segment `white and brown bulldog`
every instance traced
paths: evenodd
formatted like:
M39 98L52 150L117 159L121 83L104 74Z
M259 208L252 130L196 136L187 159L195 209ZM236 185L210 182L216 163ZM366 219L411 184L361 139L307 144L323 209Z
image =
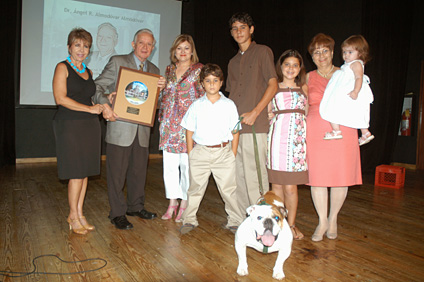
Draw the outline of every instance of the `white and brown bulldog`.
M286 259L290 256L293 238L290 228L286 219L286 210L281 199L270 191L265 194L264 197L259 199L256 205L252 205L246 209L248 216L241 224L238 229L235 236L235 248L238 255L239 264L237 270L238 275L243 276L248 275L248 267L246 255L246 248L251 247L263 253L269 253L278 251L278 256L273 271L273 278L280 280L285 277L283 269L283 265Z

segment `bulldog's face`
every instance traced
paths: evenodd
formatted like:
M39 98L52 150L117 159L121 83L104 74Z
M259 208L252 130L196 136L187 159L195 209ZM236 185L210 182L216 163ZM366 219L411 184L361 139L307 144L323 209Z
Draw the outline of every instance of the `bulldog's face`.
M256 232L256 239L262 242L263 245L268 247L272 246L277 239L279 233L282 228L283 224L283 216L279 210L275 207L268 205L253 205L248 207L246 211L250 218L253 227Z

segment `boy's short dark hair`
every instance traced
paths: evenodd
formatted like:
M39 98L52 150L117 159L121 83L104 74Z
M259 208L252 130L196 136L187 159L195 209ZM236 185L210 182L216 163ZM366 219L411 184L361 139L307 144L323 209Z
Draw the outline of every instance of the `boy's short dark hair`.
M240 12L236 13L230 18L229 23L229 28L231 29L233 24L238 21L241 23L247 24L250 27L255 26L254 22L252 18L248 13L244 12Z
M209 63L205 65L204 65L200 73L199 78L200 76L200 81L203 82L206 77L210 75L217 77L222 81L224 80L224 75L221 69L218 65Z

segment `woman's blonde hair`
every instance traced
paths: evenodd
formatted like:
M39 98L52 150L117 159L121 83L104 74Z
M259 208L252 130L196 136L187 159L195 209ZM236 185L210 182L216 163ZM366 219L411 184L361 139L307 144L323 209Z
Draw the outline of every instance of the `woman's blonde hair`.
M178 36L177 36L173 43L171 48L170 49L170 58L171 62L175 64L179 62L175 55L176 50L179 45L184 42L188 42L191 46L192 50L191 62L194 64L199 62L199 59L196 51L195 46L193 39L190 35L186 34L182 34Z

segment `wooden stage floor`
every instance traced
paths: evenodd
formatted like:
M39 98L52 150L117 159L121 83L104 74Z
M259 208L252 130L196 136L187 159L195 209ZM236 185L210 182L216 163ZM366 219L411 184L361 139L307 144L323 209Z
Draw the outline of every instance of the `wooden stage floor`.
M106 192L105 167L102 162L102 176L90 178L85 205L85 214L90 223L96 225L96 230L85 236L69 233L66 219L68 214L67 183L58 181L55 163L31 164L21 164L0 168L0 271L30 272L33 268L32 262L35 257L45 254L54 254L67 262L102 257L108 264L100 270L78 274L33 274L20 278L0 277L0 281L260 281L272 281L272 270L277 254L263 254L248 248L249 276L239 277L236 272L238 262L234 247L234 235L220 226L227 221L223 203L212 180L198 213L200 226L182 237L177 230L182 223L157 219L149 221L128 217L135 227L131 230L116 230L108 219L109 206ZM374 175L364 175L364 185L350 188L347 199L339 215L339 237L335 240L325 239L321 242L312 242L310 238L318 221L311 199L309 187L300 185L297 225L305 235L305 240L293 242L292 253L285 265L286 281L424 281L424 172L407 171L405 189L397 189L374 187ZM165 212L168 202L165 198L162 174L162 159L150 159L146 192L146 208L161 215ZM38 272L67 273L94 269L104 265L100 260L67 265L52 257L42 257L36 261Z

